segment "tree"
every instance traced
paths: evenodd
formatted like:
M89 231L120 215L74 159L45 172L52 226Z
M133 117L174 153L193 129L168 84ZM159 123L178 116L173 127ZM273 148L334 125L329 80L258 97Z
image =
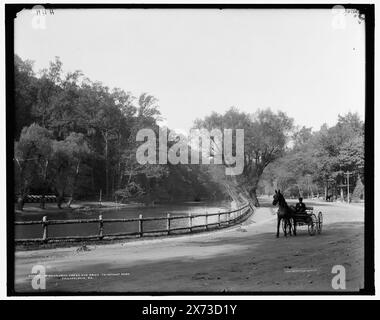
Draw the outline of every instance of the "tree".
M357 114L348 113L347 115L339 116L336 126L329 127L326 125L321 126L320 130L313 132L308 128L303 127L294 134L292 143L282 158L277 160L267 168L263 178L269 181L279 181L290 193L297 189L299 194L306 192L312 194L323 189L326 197L330 192L337 195L337 189L340 185L345 184L343 172L349 171L362 175L364 166L364 140L363 123ZM355 185L356 179L356 175L350 176L350 185Z
M48 173L49 165L52 155L52 144L51 133L46 129L41 127L37 124L33 124L22 130L19 141L15 145L15 160L17 165L16 170L16 181L18 181L18 201L19 209L22 210L23 204L23 200L29 189L34 184L39 184L44 195L47 192L49 184L49 178ZM41 207L44 208L44 201L41 202Z
M199 128L205 128L209 130L217 128L223 131L225 129L244 129L244 169L242 174L237 177L240 187L247 188L250 196L253 200L255 205L259 205L256 192L261 176L265 168L272 162L283 154L290 133L293 127L293 120L283 112L273 113L270 109L260 110L253 114L247 114L243 112L239 112L236 108L232 108L223 115L214 113L202 120L197 120L195 126Z
M360 177L358 177L355 189L354 190L352 195L354 199L364 199L364 186L362 182L361 181Z
M83 134L72 132L64 141L53 141L53 165L52 170L54 173L54 184L58 194L58 199L57 203L59 208L61 208L61 204L67 187L70 191L70 197L67 204L69 208L74 199L74 195L81 164L91 153L91 152Z
M292 136L292 141L294 142L294 146L293 149L295 150L304 148L305 145L311 140L313 135L312 132L312 128L308 128L304 126L297 130L296 130L294 134Z
M135 97L131 93L127 93L120 89L117 88L112 91L112 97L116 105L120 111L122 115L116 124L116 131L117 149L116 160L117 164L116 173L117 178L116 181L116 189L121 189L124 173L125 165L123 161L123 153L127 152L127 150L131 151L131 145L133 146L135 143L134 139L132 139L132 132L134 132L135 124L136 120L135 117L137 109L134 105Z
M50 63L49 68L41 70L41 77L37 80L36 85L36 89L37 95L35 103L33 104L32 113L35 118L42 127L49 129L53 124L55 115L54 111L57 98L61 92L60 83L61 85L62 69L62 63L57 56L55 61Z
M33 62L29 60L24 61L19 57L15 54L15 66L14 70L15 78L15 89L14 93L15 99L15 138L18 139L20 134L23 127L28 126L33 123L32 108L37 98L36 89L36 81L35 75L33 71Z
M63 140L73 131L82 131L80 126L78 113L81 109L79 96L81 95L79 83L83 74L79 71L75 71L75 72L64 75L57 86L55 96L50 99L50 106L49 108L51 113L49 119L49 128L53 133L56 139Z

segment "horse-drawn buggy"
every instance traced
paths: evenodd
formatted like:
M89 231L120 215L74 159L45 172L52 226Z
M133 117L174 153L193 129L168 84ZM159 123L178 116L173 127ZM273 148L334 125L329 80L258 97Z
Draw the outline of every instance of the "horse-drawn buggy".
M306 208L305 212L300 213L296 212L292 214L291 221L291 225L298 227L299 226L307 226L309 235L315 235L317 232L319 235L322 231L323 220L323 216L322 212L318 212L318 214L314 213L314 208L312 207L306 207ZM285 233L286 229L286 220L282 220L282 226Z
M314 207L303 207L306 209L299 212L296 207L288 205L283 195L280 191L275 190L275 194L273 197L273 205L278 205L279 207L277 214L277 237L279 237L280 224L281 225L285 236L293 234L296 236L297 226L307 226L310 235L320 234L322 232L323 218L322 212L314 213Z

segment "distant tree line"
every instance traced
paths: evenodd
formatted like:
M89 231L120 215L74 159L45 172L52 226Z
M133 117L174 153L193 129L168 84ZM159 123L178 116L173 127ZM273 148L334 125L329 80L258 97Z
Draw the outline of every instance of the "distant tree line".
M358 114L349 112L345 115L340 115L336 125L329 127L325 124L317 131L304 127L296 129L292 137L292 145L287 148L283 156L269 165L263 176L260 186L260 193L272 193L275 188L283 190L287 196L297 197L302 196L306 197L319 196L325 198L330 196L334 199L347 199L347 191L349 190L351 199L364 199L364 123Z

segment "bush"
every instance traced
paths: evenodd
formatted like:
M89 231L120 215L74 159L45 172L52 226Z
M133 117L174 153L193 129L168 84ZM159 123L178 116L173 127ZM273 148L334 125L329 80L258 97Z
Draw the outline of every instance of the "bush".
M357 200L362 199L364 199L364 186L360 179L358 179L357 183L352 195L353 199Z

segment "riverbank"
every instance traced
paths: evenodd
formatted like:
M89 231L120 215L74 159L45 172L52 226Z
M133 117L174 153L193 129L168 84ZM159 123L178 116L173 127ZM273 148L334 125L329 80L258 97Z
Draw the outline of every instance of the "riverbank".
M58 208L56 203L45 203L45 209L41 209L39 203L25 203L23 210L17 210L15 205L14 213L24 214L59 213L77 211L88 211L101 210L99 211L108 210L112 210L130 208L152 208L166 204L164 203L158 203L154 205L147 205L143 203L121 203L109 201L104 201L100 203L99 201L76 201L69 207L63 204L61 209ZM203 204L214 203L209 201L186 201L182 202L169 203L171 204L196 205L201 205ZM219 201L220 206L227 208L230 202L223 200L225 201Z
M20 210L14 209L15 213L20 213L24 214L26 213L31 214L36 213L40 214L41 213L54 213L63 212L93 210L102 210L124 208L134 208L143 207L144 205L140 203L131 203L127 204L119 203L108 201L103 202L93 201L77 201L69 207L67 205L63 204L61 209L58 208L56 203L45 203L45 209L41 209L38 203L25 203L24 207L22 211Z

